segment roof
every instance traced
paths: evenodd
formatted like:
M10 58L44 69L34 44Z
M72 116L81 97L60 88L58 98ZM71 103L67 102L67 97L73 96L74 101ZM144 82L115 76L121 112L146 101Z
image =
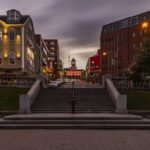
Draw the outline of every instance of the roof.
M16 23L15 21L15 23L11 22L8 23L7 20L7 16L5 16L1 15L0 17L0 21L1 20L7 24L24 24L26 21L30 16L28 15L22 15L22 16L19 22Z

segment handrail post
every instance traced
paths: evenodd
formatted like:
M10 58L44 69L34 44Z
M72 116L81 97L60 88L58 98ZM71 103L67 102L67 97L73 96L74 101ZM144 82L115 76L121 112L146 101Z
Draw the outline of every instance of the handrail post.
M73 91L72 100L72 113L76 112L75 111L75 89L74 80L72 83L72 93Z

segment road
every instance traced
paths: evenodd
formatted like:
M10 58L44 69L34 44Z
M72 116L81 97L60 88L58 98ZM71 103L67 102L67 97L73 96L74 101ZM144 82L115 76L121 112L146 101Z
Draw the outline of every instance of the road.
M75 88L101 88L102 86L98 84L94 84L85 82L86 81L77 80L75 83ZM72 88L72 82L67 82L69 83L65 83L58 88Z

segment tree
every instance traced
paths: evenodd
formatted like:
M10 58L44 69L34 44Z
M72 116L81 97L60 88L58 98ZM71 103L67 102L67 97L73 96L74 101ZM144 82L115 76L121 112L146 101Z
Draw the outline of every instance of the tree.
M136 81L141 79L148 75L150 75L150 39L145 39L144 42L143 48L139 50L139 54L138 54L136 63L135 65L131 67L131 73L129 77L131 78L129 79L135 80L136 80Z

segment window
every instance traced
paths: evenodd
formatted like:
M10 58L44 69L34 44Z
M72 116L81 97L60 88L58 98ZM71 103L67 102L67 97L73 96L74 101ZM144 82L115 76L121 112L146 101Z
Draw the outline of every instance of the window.
M142 31L140 29L140 33L139 31L140 36L142 36Z
M55 56L55 53L53 52L50 53L51 56Z
M122 57L121 55L119 58L119 59L121 62L123 58Z
M55 45L55 42L50 42L51 45Z
M140 43L140 48L142 48L142 44L143 45L141 41Z
M55 47L50 47L50 50L55 50Z
M135 35L135 32L133 32L132 36L134 39Z
M10 21L14 21L19 20L19 13L16 11L10 11L9 14L8 18Z
M1 52L0 54L0 64L4 63L3 62L3 56Z
M132 48L135 49L135 44L134 45L133 43Z
M11 28L10 30L9 28L9 40L15 40L15 29Z
M133 55L132 58L132 60L135 60L135 55Z
M9 64L15 64L15 54L16 53L13 52L9 53Z
M54 57L50 57L50 61L55 61L55 58Z
M33 70L34 68L34 54L32 50L32 48L31 50L28 46L27 51L27 57L26 55L27 59L27 66L29 70Z
M2 40L2 37L3 33L1 32L3 32L1 28L0 29L0 40Z
M11 11L10 13L9 11L9 20L15 20L15 11Z

